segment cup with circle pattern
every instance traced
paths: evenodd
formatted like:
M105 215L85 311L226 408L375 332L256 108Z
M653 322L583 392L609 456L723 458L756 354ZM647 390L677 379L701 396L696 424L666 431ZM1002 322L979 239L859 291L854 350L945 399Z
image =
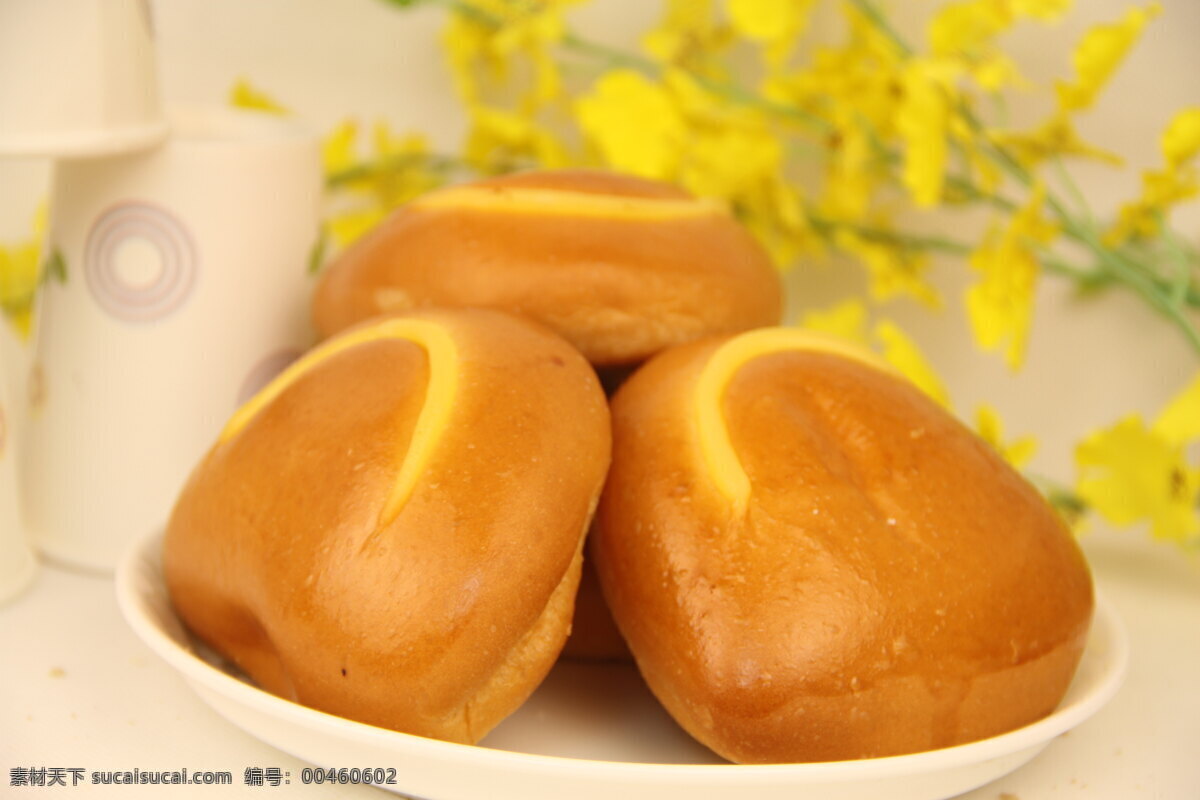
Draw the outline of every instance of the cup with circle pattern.
M8 370L0 366L0 604L14 598L28 585L36 571L36 562L20 511L16 469L17 447L14 419L13 393L8 388ZM0 359L3 355L4 348L0 348Z
M38 391L29 393L28 434L21 472L27 521L38 548L54 559L89 568L110 570L126 544L163 523L183 482L238 403L246 385L276 353L301 351L312 342L307 305L313 282L307 266L318 235L321 176L318 141L308 130L286 119L260 113L210 108L172 110L172 136L156 150L106 158L61 161L55 167L48 241L66 279L47 283L40 299L34 357Z

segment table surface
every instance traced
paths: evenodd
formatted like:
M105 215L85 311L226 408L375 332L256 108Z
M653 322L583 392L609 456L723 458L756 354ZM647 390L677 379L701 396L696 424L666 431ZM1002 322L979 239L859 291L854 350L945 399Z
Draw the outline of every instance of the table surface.
M44 563L29 590L0 609L0 788L0 796L77 797L184 796L225 797L384 798L391 796L370 787L297 785L280 788L244 784L246 767L278 768L296 775L304 763L255 739L225 721L194 695L180 676L148 650L126 626L118 610L111 579ZM962 796L971 800L1038 800L1052 798L1200 800L1200 562L1137 535L1100 531L1082 542L1094 569L1098 588L1112 603L1128 629L1132 656L1126 683L1114 699L1092 719L1053 742L1040 756L1010 776ZM221 787L187 786L68 786L42 788L10 786L12 768L82 768L85 772L182 769L231 771L234 785Z

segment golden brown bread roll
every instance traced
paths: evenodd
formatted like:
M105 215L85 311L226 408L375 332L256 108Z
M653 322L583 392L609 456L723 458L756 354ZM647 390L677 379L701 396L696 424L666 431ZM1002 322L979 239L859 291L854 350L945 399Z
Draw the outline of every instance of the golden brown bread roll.
M928 750L992 736L1036 720L1053 710L1064 694L1082 653L1094 603L1089 570L1072 536L1036 491L977 437L919 391L865 355L795 330L770 329L678 347L651 360L622 387L613 400L613 461L590 546L605 594L646 681L675 719L697 739L733 762L783 762L858 759Z
M314 297L313 314L318 332L327 336L374 314L428 306L497 308L533 317L560 333L597 366L640 362L665 347L708 335L736 332L779 322L782 306L781 284L762 248L719 205L692 197L666 184L599 171L575 170L525 173L442 190L414 200L346 251L323 275Z
M581 545L609 463L610 433L606 401L591 368L564 340L534 323L494 311L459 310L379 318L347 331L311 352L240 410L189 479L169 520L164 549L165 576L173 603L186 625L270 692L333 714L400 731L461 742L474 742L524 701L552 665L566 637L580 571Z

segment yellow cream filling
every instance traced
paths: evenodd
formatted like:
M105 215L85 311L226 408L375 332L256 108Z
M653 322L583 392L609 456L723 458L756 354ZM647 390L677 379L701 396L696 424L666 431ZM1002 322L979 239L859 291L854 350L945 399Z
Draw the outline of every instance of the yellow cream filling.
M443 326L426 320L404 319L389 319L330 340L307 353L291 365L234 413L221 433L217 444L223 443L239 433L250 420L305 373L321 362L357 345L388 339L406 340L421 346L427 354L429 375L424 402L401 466L380 517L380 525L386 525L396 517L410 496L448 422L457 387L458 373L457 350L453 339Z
M793 328L776 327L751 331L734 337L716 350L703 368L695 384L692 398L697 440L703 465L718 491L730 502L735 516L742 516L747 509L751 492L751 484L732 443L722 409L724 395L735 374L748 362L759 357L785 351L813 351L829 353L853 359L888 372L892 371L888 365L869 351L851 343L820 333Z
M705 217L725 213L725 207L717 201L703 198L685 199L630 197L545 188L495 186L491 187L463 186L428 194L411 202L410 207L424 209L467 210L515 214L528 214L623 220L667 220Z

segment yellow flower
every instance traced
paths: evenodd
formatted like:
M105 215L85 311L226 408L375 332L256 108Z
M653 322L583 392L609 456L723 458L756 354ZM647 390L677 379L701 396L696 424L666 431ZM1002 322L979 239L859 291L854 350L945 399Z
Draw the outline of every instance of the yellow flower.
M849 40L846 52L866 61L881 64L902 62L905 57L896 42L868 17L853 3L842 3L841 7L842 13L849 28Z
M1059 110L1039 126L1029 131L992 132L993 138L1025 167L1031 169L1049 159L1062 156L1084 157L1117 166L1124 162L1118 155L1090 145L1079 136L1071 119L1065 112Z
M40 244L36 239L9 246L0 245L0 308L22 338L28 338L32 329L32 312L38 285Z
M465 148L466 160L482 172L491 174L504 172L533 163L549 168L559 168L569 165L570 159L565 149L555 136L528 117L500 109L476 105L470 109L471 127Z
M958 114L951 119L950 130L951 137L959 147L965 157L973 180L983 192L989 193L994 191L1000 184L1003 174L999 167L986 152L984 144L969 124ZM947 192L947 202L952 202L956 199L953 192Z
M748 39L765 45L768 64L777 67L787 58L793 45L805 29L814 0L725 0L732 28Z
M914 60L905 67L901 77L903 96L896 123L905 145L905 160L902 178L917 204L926 207L937 204L941 198L948 149L947 136L951 114L950 97L951 88L944 69L929 61Z
M801 324L804 328L824 333L864 345L868 343L866 331L867 311L862 301L856 298L851 298L827 309L805 311L802 317Z
M1013 0L1013 8L1015 13L1021 16L1033 17L1044 22L1052 22L1062 17L1072 6L1074 0Z
M932 17L926 29L932 54L941 60L952 60L960 64L982 89L993 92L1023 82L1014 62L1004 55L996 44L997 37L1006 32L1021 18L1034 18L1044 22L1056 21L1070 6L1069 0L966 0L946 4Z
M581 128L609 166L648 178L669 179L676 174L682 153L687 144L685 123L670 94L662 86L631 70L617 69L606 73L598 79L590 91L576 102L576 115Z
M0 310L22 339L26 339L31 335L34 303L42 276L42 249L46 226L46 203L42 202L35 213L30 238L11 245L0 244Z
M373 126L372 139L376 169L372 182L371 188L382 208L388 210L440 186L445 182L445 177L430 166L428 144L424 136L417 134L395 135L386 122L378 121Z
M740 219L767 249L777 267L784 269L790 268L801 253L818 248L819 243L811 230L804 208L799 188L779 173L765 177L752 191L735 199L736 209Z
M935 54L945 56L960 54L973 54L1011 26L1014 20L1011 9L1005 4L987 0L969 0L945 4L930 20L927 27L927 35L931 49Z
M963 0L943 5L928 23L927 31L931 49L935 54L945 56L960 54L975 56L987 51L998 36L1008 30L1019 18L1033 18L1043 22L1054 22L1070 9L1071 0Z
M1076 458L1079 474L1077 489L1079 496L1105 518L1118 525L1126 525L1145 520L1150 522L1153 536L1184 543L1194 537L1200 528L1196 507L1200 486L1200 471L1189 466L1184 459L1184 445L1171 442L1157 430L1148 429L1139 415L1129 415L1110 428L1093 433L1076 448Z
M728 28L717 21L712 0L668 0L663 17L659 24L641 38L642 47L658 61L669 64L687 65L690 70L697 72L708 72L708 62L727 46L731 40Z
M984 90L990 92L998 92L1008 86L1017 85L1023 85L1025 81L1014 62L1009 58L999 53L991 53L986 56L975 59L969 64L969 70L976 83Z
M531 16L523 26L512 26L504 29L496 36L496 47L500 53L507 55L513 52L524 52L533 67L534 82L528 98L536 106L543 105L557 98L561 92L561 82L558 65L551 53L550 46L563 38L565 27L558 9L550 7L538 14Z
M878 181L871 168L871 153L870 144L862 125L856 123L851 114L842 111L833 117L834 129L828 143L825 172L819 206L824 215L839 219L858 219L868 212L872 195Z
M336 246L340 249L348 246L370 231L387 217L387 211L379 205L369 207L343 211L329 215L327 223L328 229Z
M919 388L941 405L949 406L949 395L943 383L915 343L894 322L885 319L878 322L874 329L874 334L881 344L883 357L894 367L907 377Z
M771 42L795 38L804 29L812 2L807 0L725 0L732 25L736 31L751 40L762 42Z
M503 64L490 50L491 28L466 14L451 14L447 26L442 35L443 49L447 59L457 94L466 104L472 104L480 101L481 89L479 75L482 66L495 75L503 71Z
M1200 193L1200 177L1191 163L1200 151L1200 108L1186 108L1175 114L1161 136L1160 144L1166 166L1160 170L1145 170L1142 175L1142 190L1138 198L1122 206L1117 221L1104 237L1106 244L1116 246L1133 237L1153 237L1159 233L1162 220L1172 207Z
M801 69L783 74L772 71L764 81L760 91L768 99L824 118L833 125L835 141L844 136L847 129L852 128L865 137L869 127L883 140L894 134L896 113L903 96L900 75L905 60L892 41L885 36L851 4L842 4L849 27L849 35L845 44L817 48L809 63Z
M525 98L535 106L544 104L557 97L561 90L557 63L552 57L551 48L563 38L565 30L562 14L564 7L578 0L528 0L519 4L502 0L467 0L456 6L442 38L457 91L468 104L482 102L485 91L481 78L486 76L498 81L506 77L513 62L522 60L532 67L533 82Z
M258 89L251 84L244 78L240 78L230 90L229 102L236 107L280 115L285 115L291 113L286 107L280 104L267 94Z
M322 156L325 172L331 174L340 172L356 164L359 160L357 148L359 130L357 121L352 120L345 120L337 126L322 142Z
M754 186L782 166L782 149L779 141L764 130L729 126L706 135L697 136L689 151L682 177L683 184L695 193L705 196L728 197L753 191Z
M418 134L397 135L385 122L380 121L371 126L370 153L362 153L359 125L355 120L347 120L337 126L322 142L323 158L327 177L336 179L335 187L341 191L332 197L327 215L327 229L335 245L345 247L383 220L392 209L443 184L446 177L431 164L426 139Z
M1197 504L1200 499L1200 470L1189 465L1185 458L1187 446L1200 438L1200 373L1167 404L1149 429L1138 415L1127 416L1111 427L1093 433L1075 450L1079 472L1078 491L1082 499L1111 521L1121 526L1148 519L1154 536L1183 543L1199 541L1200 525Z
M838 229L833 236L834 246L858 259L867 269L869 282L868 288L873 299L883 301L898 295L909 295L928 306L936 308L940 306L940 298L933 286L923 278L928 265L928 257L923 252L907 249L883 242L869 240L845 227Z
M1059 106L1066 111L1077 111L1089 108L1094 102L1096 97L1140 37L1147 22L1154 18L1161 10L1159 4L1155 3L1143 8L1130 8L1121 20L1113 23L1096 25L1089 30L1073 50L1072 58L1076 76L1072 83L1059 82L1058 87Z
M1034 187L1029 201L1012 219L1006 229L994 227L985 235L982 245L970 256L970 266L982 276L979 282L967 289L966 308L976 340L983 349L992 350L1006 344L1005 359L1010 368L1017 369L1023 362L1032 317L1034 292L1040 267L1031 243L1049 242L1058 230L1040 216L1045 193L1044 186L1039 183Z
M1031 436L1022 436L1010 442L1005 443L1003 425L995 408L987 404L980 404L976 411L976 429L981 438L994 448L1004 459L1018 469L1027 464L1037 450L1037 440Z
M1200 107L1184 108L1176 113L1161 136L1160 144L1167 166L1177 169L1194 159L1200 150Z
M1200 439L1200 372L1192 380L1166 407L1155 420L1154 431L1170 442L1178 444Z
M680 159L680 183L698 195L737 200L753 195L768 181L779 174L783 166L783 146L771 128L769 120L763 112L730 104L698 84L691 76L677 69L669 69L666 75L666 89L687 130L688 147Z
M1033 294L1038 272L1038 263L1028 248L993 228L985 236L983 245L970 256L970 266L981 274L981 280L967 289L966 307L976 341L984 350L995 350L1006 343L1005 359L1010 368L1017 369L1023 362L1032 315Z
M1142 191L1139 198L1122 206L1115 224L1104 236L1105 243L1111 246L1118 246L1130 238L1142 237L1147 238L1157 236L1161 227L1160 219L1171 207L1200 194L1200 183L1194 169L1168 169L1160 171L1148 170L1142 174Z

